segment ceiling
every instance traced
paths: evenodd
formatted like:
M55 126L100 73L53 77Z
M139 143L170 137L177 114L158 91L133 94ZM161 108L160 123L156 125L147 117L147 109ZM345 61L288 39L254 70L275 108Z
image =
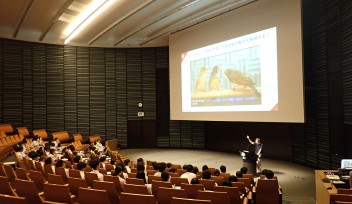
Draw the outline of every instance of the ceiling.
M171 34L228 12L235 12L236 9L255 1L256 0L107 0L113 1L111 5L99 15L75 37L66 44L70 45L100 47L144 47L167 46L170 33ZM0 37L5 38L36 42L40 42L54 44L64 44L68 34L64 32L93 1L103 1L101 0L0 0Z

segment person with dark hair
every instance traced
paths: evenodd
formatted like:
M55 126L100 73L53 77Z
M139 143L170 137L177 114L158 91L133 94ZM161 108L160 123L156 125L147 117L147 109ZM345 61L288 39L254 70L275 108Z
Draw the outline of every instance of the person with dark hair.
M267 180L268 179L273 179L274 177L274 172L270 170L267 170L265 174Z
M189 165L186 165L186 172L179 177L182 178L187 178L189 183L190 183L192 179L197 177L196 174L193 173L193 166L191 164L187 164Z
M162 172L164 172L166 168L166 163L164 162L162 162L158 164L158 172L155 173L154 176L161 176Z
M152 164L153 170L158 171L159 169L159 163L155 161L153 161Z
M15 152L16 156L20 162L21 161L22 161L25 156L26 158L26 154L24 153L24 149L22 145L15 145L14 144L13 149Z
M138 158L137 161L137 168L139 164L141 164L145 165L144 160L143 158Z
M176 173L176 169L173 167L172 166L169 170L170 173Z
M65 172L67 177L69 177L69 170L66 168L65 168L65 164L63 160L61 160L61 159L57 161L55 165L55 167L61 167L65 169Z
M192 173L193 172L196 176L197 175L199 171L198 167L194 166L193 169Z
M143 179L144 183L147 184L147 177L145 173L145 168L144 164L140 164L138 165L137 166L137 171L136 178Z
M77 155L73 158L74 163L79 163L81 160L81 156Z
M89 160L91 161L89 163L90 167L94 170L90 172L92 173L96 173L98 176L99 181L103 181L103 174L100 173L99 170L100 161L99 160L94 158L95 159Z
M208 166L207 165L203 165L202 168L203 173L204 171L208 170Z
M167 168L171 168L172 167L172 163L169 162L166 164Z
M55 148L57 148L61 146L60 143L61 145L61 143L59 138L55 138L55 140L53 142Z
M39 161L40 160L40 156L37 152L33 151L29 152L28 156L31 160L35 161Z
M81 178L84 179L85 179L85 175L84 170L86 167L86 163L84 162L79 161L77 164L77 170L81 171L80 172Z
M263 143L261 143L261 139L260 138L256 138L254 142L250 139L249 135L246 136L248 137L246 137L250 144L254 145L254 153L258 156L257 160L256 165L258 172L261 172L262 171L261 160L262 155L263 151Z
M24 139L23 137L22 143L22 147L23 145L24 151L25 153L30 150L30 145L25 137Z
M208 170L206 170L202 172L202 178L205 179L210 179L211 177L211 172Z
M104 168L105 170L105 166L106 156L102 156L99 158L100 162L100 163L103 169Z
M118 164L115 168L115 171L113 175L118 177L120 182L121 188L124 189L124 185L126 182L126 181L123 175L123 168L119 165Z
M267 169L263 169L261 172L261 175L264 175L265 177Z
M214 174L214 176L220 176L220 170L219 169L215 169Z
M35 136L32 140L32 142L30 148L32 150L36 151L39 147L40 143L39 138L39 136Z
M232 183L228 180L224 180L222 184L222 186L225 186L232 187Z
M237 171L236 173L236 177L239 178L243 178L243 175L241 171Z
M170 181L170 177L168 172L164 171L161 173L161 181L168 182Z
M229 180L231 182L237 182L238 181L236 176L234 175L230 175Z
M197 178L193 178L190 183L191 184L200 184L199 179Z
M221 165L220 168L221 173L226 173L226 166L225 165Z
M58 159L56 152L56 150L54 149L50 149L48 153L47 151L47 157L51 157L54 162Z
M187 164L184 164L182 167L183 170L187 170Z
M242 174L247 174L248 170L248 168L246 167L241 167L240 171L241 171Z
M125 169L127 173L131 173L131 163L130 159L125 159L127 160L124 160Z
M54 162L51 157L47 157L44 161L44 166L48 165L49 166L51 167L53 172L55 172L55 169Z

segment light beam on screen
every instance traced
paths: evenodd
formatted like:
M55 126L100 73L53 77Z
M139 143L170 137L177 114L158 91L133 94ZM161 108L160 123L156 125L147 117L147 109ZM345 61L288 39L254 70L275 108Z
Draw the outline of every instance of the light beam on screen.
M277 42L276 27L271 28L249 34L186 52L181 54L182 108L182 112L225 112L248 111L278 111L277 56Z

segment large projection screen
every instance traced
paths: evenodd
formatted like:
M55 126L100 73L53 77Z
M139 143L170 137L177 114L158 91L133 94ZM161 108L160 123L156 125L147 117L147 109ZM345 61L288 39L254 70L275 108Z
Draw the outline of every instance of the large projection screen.
M171 35L169 42L170 64L170 114L171 120L231 121L280 122L295 122L300 123L304 122L304 104L303 85L301 15L301 0L260 0Z

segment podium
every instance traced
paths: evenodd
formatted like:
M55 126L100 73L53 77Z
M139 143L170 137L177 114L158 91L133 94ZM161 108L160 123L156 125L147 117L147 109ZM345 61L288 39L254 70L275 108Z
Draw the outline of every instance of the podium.
M256 154L246 150L242 150L244 151L240 151L240 154L242 158L243 162L243 166L247 168L248 169L248 173L251 174L256 175L256 164L258 157Z

